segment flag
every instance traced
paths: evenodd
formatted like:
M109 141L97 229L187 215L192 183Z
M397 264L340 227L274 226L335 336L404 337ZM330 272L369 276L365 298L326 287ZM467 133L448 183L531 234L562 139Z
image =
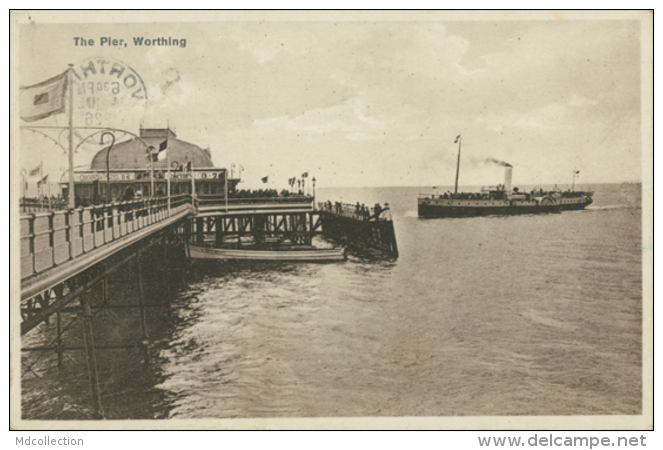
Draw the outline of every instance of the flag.
M303 178L307 178L308 176L308 172L306 172L302 174L301 177Z
M55 114L65 113L65 93L67 89L67 72L63 73L46 81L33 85L20 88L20 115L22 120L29 122L37 121Z
M168 141L166 138L166 140L162 142L159 146L158 152L157 155L157 159L158 161L162 161L167 158L168 145Z
M579 170L576 170L575 173L578 174L579 174Z
M39 187L47 183L48 177L48 173L47 175L42 178L42 179L37 182L37 186Z
M458 142L461 137L461 135L458 135L454 142L454 143L458 143Z
M150 164L156 161L157 161L158 155L158 150L153 146L149 146L146 150L146 158L150 158Z
M263 183L267 183L268 181L268 176L267 176L265 177L264 177L261 179Z
M29 172L29 176L32 177L36 176L40 174L42 169L42 164L44 163L40 163L40 164Z

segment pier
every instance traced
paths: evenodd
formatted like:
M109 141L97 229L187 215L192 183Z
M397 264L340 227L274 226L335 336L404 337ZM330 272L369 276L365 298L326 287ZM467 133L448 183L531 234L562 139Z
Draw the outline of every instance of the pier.
M398 248L391 214L386 203L384 210L377 211L373 208L367 208L362 212L357 205L339 202L333 203L329 202L317 204L323 227L325 237L363 255L371 255L381 257L398 258Z
M147 311L154 308L169 312L173 288L186 282L187 270L185 247L188 243L241 248L246 240L258 245L265 244L311 245L314 236L321 236L358 253L389 258L398 256L393 223L387 216L364 218L353 216L347 207L332 211L323 204L316 208L312 196L236 199L214 196L193 197L189 194L176 195L70 209L20 213L21 264L20 332L23 336L44 324L53 337L47 345L23 346L24 361L23 374L33 371L33 364L46 354L56 354L58 367L65 365L65 353L75 351L85 354L92 408L90 418L105 418L100 389L100 352L137 349L146 364L150 361L150 337ZM100 342L95 330L104 311L119 311L135 315L137 324L132 330L110 332L112 342ZM158 304L146 304L146 288L158 291ZM79 337L67 338L74 323L79 323ZM122 289L129 289L137 301L127 303ZM70 321L63 325L65 315ZM101 325L110 326L105 320Z

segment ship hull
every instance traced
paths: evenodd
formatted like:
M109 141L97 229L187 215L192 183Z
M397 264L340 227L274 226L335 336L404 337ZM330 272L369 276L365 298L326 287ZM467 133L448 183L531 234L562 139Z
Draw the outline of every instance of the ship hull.
M459 206L448 206L419 204L418 209L418 217L431 218L477 217L484 216L509 215L535 214L558 213L562 210L559 205L533 206L505 206L483 207Z
M344 248L324 249L279 250L260 250L230 249L214 248L195 245L188 245L188 254L190 258L197 259L234 260L259 261L296 262L336 262L345 261L346 258Z
M582 210L594 202L591 197L582 198L568 199L562 199L562 201L559 205L561 210L565 211L574 210Z

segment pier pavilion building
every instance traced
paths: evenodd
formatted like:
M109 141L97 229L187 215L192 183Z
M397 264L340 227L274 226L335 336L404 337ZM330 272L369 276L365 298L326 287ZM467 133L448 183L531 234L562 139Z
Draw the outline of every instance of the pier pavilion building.
M97 152L93 158L89 169L74 171L76 204L85 205L126 200L138 197L166 196L168 191L167 179L170 175L170 195L190 194L194 185L197 196L225 196L227 169L214 167L210 150L177 138L176 134L168 128L162 129L141 128L139 133L140 139L136 138L113 145L108 156L108 167L110 182L110 193L108 192L107 173L107 146ZM227 189L232 193L240 179L229 179ZM63 195L66 199L68 187L66 183L62 183Z

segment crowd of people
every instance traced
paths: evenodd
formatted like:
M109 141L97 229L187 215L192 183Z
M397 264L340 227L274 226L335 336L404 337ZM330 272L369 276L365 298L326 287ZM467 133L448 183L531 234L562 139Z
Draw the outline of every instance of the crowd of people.
M266 198L287 197L304 196L304 194L301 190L297 193L291 192L285 189L281 190L280 192L275 189L268 189L248 190L244 189L229 193L229 198Z
M505 195L502 193L485 192L471 193L462 192L460 193L452 193L448 191L438 197L441 199L474 199L491 200L502 199Z
M372 209L358 202L354 205L354 210L350 209L351 205L344 206L344 203L338 202L333 203L328 201L323 204L324 209L339 215L349 215L356 219L366 221L374 219L375 220L384 220L381 216L383 212L389 210L389 206L387 202L384 208L377 202Z
M60 210L68 207L68 201L60 195L53 195L49 196L45 195L40 197L22 197L20 200L20 206L23 211L44 210Z
M573 198L580 197L584 193L580 191L576 191L566 190L568 191L561 192L561 197L566 198Z
M531 192L532 196L544 196L546 195L559 196L563 198L574 198L579 197L584 193L580 191L572 191L570 188L565 191L561 191L556 184L552 191L546 191L541 188L532 190Z

